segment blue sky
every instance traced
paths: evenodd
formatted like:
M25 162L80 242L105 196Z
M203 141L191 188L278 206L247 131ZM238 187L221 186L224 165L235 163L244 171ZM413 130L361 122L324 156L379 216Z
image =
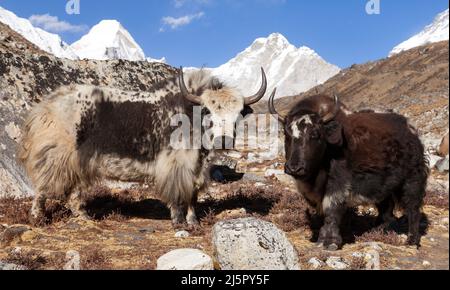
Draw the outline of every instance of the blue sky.
M286 36L291 43L297 46L305 45L313 49L329 62L344 68L356 63L360 63L385 57L394 46L415 34L432 21L437 14L448 8L448 0L380 0L381 10L379 15L367 15L365 7L368 0L180 0L80 0L80 15L68 15L65 8L68 0L0 0L0 6L12 11L21 17L48 14L59 18L55 27L66 42L71 43L79 39L91 27L103 19L118 19L142 47L147 56L155 58L166 57L169 64L175 65L215 67L226 62L248 46L258 37L264 37L273 32L279 32Z

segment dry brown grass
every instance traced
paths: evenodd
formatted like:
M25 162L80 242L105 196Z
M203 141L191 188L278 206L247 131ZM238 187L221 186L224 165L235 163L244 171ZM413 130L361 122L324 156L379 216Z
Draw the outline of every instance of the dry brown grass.
M350 264L350 269L353 270L365 270L366 268L366 262L364 257L357 257L353 256L351 259Z
M30 252L24 253L20 252L10 252L5 260L7 263L11 263L16 265L23 266L27 269L30 270L38 270L43 269L46 264L47 264L47 260L39 254L34 252Z
M0 199L0 222L7 224L25 224L29 223L29 211L30 213L32 198L22 199L8 198Z
M435 192L427 192L425 197L424 200L424 204L427 205L432 206L443 209L449 209L449 198L448 193L446 194L442 194Z
M359 236L355 237L356 241L361 243L368 242L379 242L396 246L401 246L404 244L402 240L398 234L396 232L392 231L387 231L382 228L379 227L371 230Z
M294 193L286 193L281 196L279 201L275 204L271 211L272 216L272 221L279 226L285 231L289 232L300 228L306 227L310 225L308 216L307 215L307 210L309 207L306 201L300 194Z
M106 254L102 252L102 247L99 245L90 245L80 250L81 262L81 268L84 270L107 270L112 268L112 265L110 259Z

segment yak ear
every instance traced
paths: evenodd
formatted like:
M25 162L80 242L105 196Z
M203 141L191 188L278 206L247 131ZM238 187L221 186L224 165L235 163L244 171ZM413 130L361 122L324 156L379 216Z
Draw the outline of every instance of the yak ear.
M333 145L342 146L343 144L343 129L342 125L338 122L336 121L332 121L325 125L325 129L326 139L328 143Z

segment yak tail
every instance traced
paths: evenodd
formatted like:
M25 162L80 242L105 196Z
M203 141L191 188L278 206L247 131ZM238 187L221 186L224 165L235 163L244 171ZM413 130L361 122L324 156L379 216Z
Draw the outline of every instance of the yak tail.
M26 120L22 129L22 138L18 145L17 157L18 161L24 168L31 180L37 192L41 194L54 195L59 196L67 194L79 180L79 174L80 170L74 137L70 136L67 130L52 112L48 105L44 103L35 107Z

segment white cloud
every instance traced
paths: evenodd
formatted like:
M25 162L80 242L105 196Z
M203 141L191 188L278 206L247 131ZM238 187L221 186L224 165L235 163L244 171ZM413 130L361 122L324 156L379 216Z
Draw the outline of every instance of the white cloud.
M198 12L200 13L186 15L177 18L170 16L164 17L163 16L162 21L164 25L170 27L171 29L175 29L184 26L188 25L193 21L201 18L206 14L203 12ZM163 26L160 30L162 32L165 30Z
M65 21L59 20L58 17L47 14L41 15L32 15L29 19L32 24L45 30L51 32L57 32L55 33L64 32L73 32L73 33L86 31L89 28L85 25L74 25L69 23Z

